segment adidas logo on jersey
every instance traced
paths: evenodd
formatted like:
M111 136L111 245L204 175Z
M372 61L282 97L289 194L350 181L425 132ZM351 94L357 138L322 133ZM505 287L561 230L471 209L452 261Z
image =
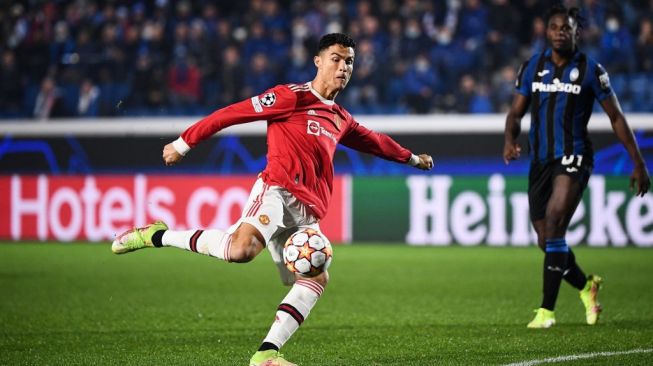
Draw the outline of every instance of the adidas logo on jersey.
M562 92L574 94L580 94L581 90L581 86L579 85L568 83L561 83L556 77L551 84L546 84L542 82L532 82L532 92Z

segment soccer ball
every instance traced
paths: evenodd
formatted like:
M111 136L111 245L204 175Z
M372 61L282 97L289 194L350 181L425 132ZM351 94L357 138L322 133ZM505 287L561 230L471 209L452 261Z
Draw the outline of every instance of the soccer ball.
M310 229L304 229L296 232L289 237L284 246L283 254L286 267L292 272L300 274L307 277L313 277L320 274L328 268L332 259L332 248L328 239L322 234L316 230Z

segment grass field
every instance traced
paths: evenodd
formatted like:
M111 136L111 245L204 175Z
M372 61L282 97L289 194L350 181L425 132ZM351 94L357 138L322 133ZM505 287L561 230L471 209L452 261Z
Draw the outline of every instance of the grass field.
M653 365L653 249L574 249L584 268L604 275L606 283L600 297L605 309L601 323L593 327L584 325L584 313L576 291L563 284L557 306L558 325L548 330L529 330L525 328L540 300L542 256L536 248L422 248L402 246L357 245L336 247L329 286L306 322L283 349L288 359L302 365L496 365L591 353L644 350L638 353L595 355L579 360L546 363L560 365ZM226 264L214 259L174 249L150 249L121 256L112 255L107 244L0 244L0 365L245 365L267 332L277 305L288 290L281 286L267 252L248 265Z

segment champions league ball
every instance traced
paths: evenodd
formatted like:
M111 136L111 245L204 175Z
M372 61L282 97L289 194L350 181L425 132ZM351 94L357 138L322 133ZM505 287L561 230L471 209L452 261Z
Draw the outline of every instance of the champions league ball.
M289 237L284 246L283 254L286 267L292 272L300 274L304 276L311 277L317 276L328 268L332 259L332 248L330 242L324 235L317 231L312 229L304 229L296 232Z

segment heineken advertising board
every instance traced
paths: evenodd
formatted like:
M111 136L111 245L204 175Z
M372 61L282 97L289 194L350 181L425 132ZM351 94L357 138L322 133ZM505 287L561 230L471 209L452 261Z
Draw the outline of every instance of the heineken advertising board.
M530 224L528 204L526 177L510 177L497 174L484 177L467 177L443 175L421 175L398 177L379 177L353 178L352 183L352 215L353 241L378 241L405 242L412 245L428 245L439 246L455 244L466 246L486 245L493 246L526 246L536 243L536 236ZM628 188L628 178L593 175L590 180L582 201L572 219L567 238L570 245L584 243L594 247L612 246L619 247L631 244L640 247L653 247L653 196L634 197Z

